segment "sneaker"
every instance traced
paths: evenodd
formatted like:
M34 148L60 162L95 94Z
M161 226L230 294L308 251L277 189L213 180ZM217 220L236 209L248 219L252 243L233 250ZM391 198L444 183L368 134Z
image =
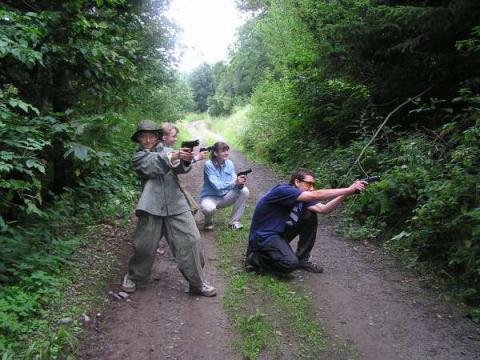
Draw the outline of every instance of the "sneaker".
M299 262L300 268L306 271L314 273L322 273L323 271L323 267L322 267L316 263L311 260L310 257L308 257L298 261Z
M201 286L200 288L194 287L190 284L189 290L191 294L196 295L201 295L207 297L211 297L216 296L217 292L216 288L215 288L206 282L204 281Z
M136 283L128 278L128 274L125 274L121 288L122 290L128 293L132 293L135 292L136 288Z
M229 223L228 228L231 230L239 230L243 228L243 225L239 222L234 222L230 224Z

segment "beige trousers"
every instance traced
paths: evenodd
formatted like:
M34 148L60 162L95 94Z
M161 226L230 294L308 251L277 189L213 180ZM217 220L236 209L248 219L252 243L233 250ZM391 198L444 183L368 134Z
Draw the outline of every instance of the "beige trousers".
M203 269L204 264L203 249L201 237L193 216L191 212L188 211L181 214L170 216L161 217L143 213L139 215L133 241L134 249L134 253L129 260L129 264L128 277L135 282L142 282L148 280L155 257L155 253L161 238L165 237L168 244L172 252L179 269L187 281L194 287L200 287L204 280Z

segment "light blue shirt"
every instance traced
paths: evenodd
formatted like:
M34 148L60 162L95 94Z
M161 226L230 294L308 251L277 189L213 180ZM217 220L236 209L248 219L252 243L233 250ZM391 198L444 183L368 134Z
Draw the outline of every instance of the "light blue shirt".
M235 188L235 181L237 177L235 171L233 163L231 160L226 160L221 166L215 163L210 160L206 160L204 167L204 185L201 194L201 198L212 196L213 197L223 197L230 191Z

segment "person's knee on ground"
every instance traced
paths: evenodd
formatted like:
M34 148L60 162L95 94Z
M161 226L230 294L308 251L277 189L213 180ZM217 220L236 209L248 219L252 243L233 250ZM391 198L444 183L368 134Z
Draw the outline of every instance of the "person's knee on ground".
M267 255L263 254L259 251L252 251L247 254L246 263L246 272L254 271L260 273L268 272L272 273L287 274L292 272L300 268L300 265L297 256L288 256L281 258L273 258Z

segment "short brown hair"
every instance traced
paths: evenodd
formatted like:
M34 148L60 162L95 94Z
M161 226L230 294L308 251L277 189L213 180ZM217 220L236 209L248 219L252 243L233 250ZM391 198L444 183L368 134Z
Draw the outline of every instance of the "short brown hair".
M303 168L298 168L292 173L289 184L292 185L296 184L295 183L295 180L304 181L305 177L308 176L313 176L311 177L315 178L315 176L313 172L307 169Z
M171 131L174 129L175 129L177 134L179 133L179 129L178 128L175 124L167 122L165 123L163 123L161 127L162 135L162 136L166 136L170 135Z

